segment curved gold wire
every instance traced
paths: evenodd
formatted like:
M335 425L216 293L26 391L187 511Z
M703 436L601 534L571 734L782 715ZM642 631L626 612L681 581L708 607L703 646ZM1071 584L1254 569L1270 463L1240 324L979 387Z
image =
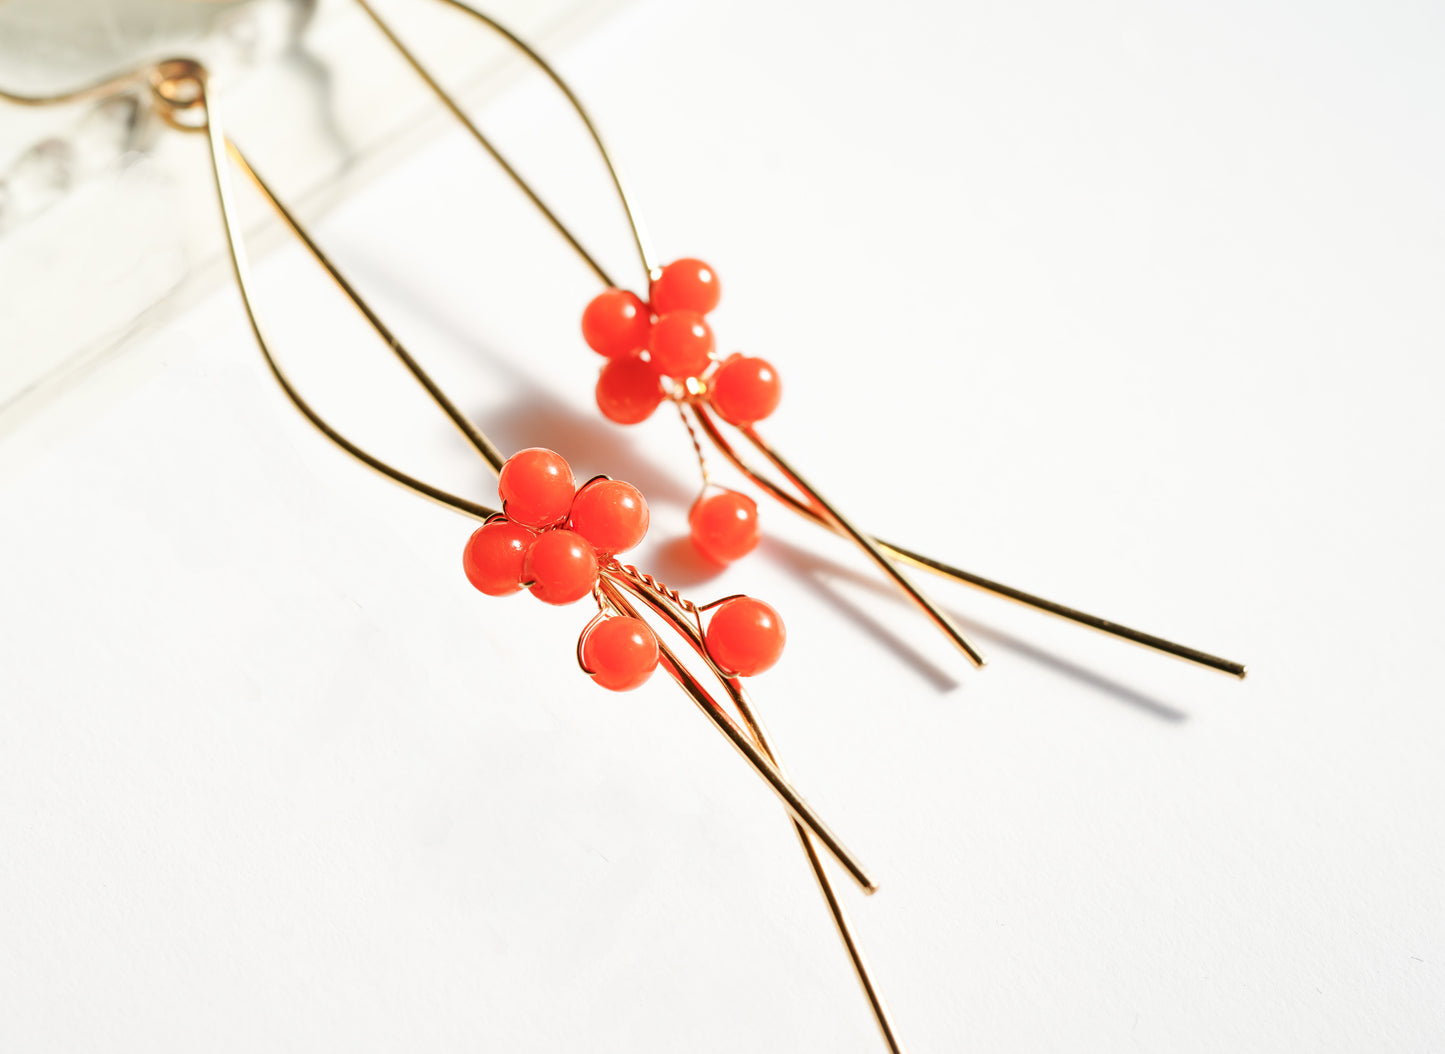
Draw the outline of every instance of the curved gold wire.
M803 476L785 462L751 427L744 435L807 499L805 503L743 463L714 427L707 430L727 458L768 494L822 526L854 541L976 666L985 660L952 619L908 581L893 563L900 561L1071 622L1195 664L1243 679L1248 671L1245 665L1123 626L872 538L847 520ZM421 78L606 285L616 285L567 226L413 54L366 0L355 0ZM638 213L625 189L616 164L590 115L567 83L547 61L521 38L491 17L459 0L438 0L486 24L522 53L555 84L581 119L608 170L628 220L643 264L651 278L658 272Z
M504 39L549 78L576 112L599 151L626 214L637 252L649 280L657 268L641 218L633 206L620 172L587 110L560 74L533 48L504 25L479 10L457 0L440 1L480 21ZM606 286L617 284L519 172L441 86L367 0L355 0L358 4L413 69L537 208Z

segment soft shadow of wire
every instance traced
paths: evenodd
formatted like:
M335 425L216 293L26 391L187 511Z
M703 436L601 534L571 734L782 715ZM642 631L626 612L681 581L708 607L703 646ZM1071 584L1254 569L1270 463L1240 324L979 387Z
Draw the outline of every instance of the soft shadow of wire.
M836 605L843 614L862 628L876 636L892 651L942 691L958 684L890 630L878 619L845 599L826 582L830 579L845 579L896 603L904 603L900 593L880 578L843 566L832 560L782 540L768 537L763 544L766 550L780 562L799 571L813 590ZM1155 697L1071 660L1066 659L1020 638L986 626L950 611L951 615L966 632L980 640L1034 662L1123 704L1162 721L1175 724L1187 722L1189 715Z

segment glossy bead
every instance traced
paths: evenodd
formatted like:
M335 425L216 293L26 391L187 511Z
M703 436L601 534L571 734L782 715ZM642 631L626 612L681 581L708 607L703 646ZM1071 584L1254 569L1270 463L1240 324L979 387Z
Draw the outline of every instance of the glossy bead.
M659 660L659 650L657 638L649 626L639 619L619 616L607 618L594 626L587 634L582 645L582 660L594 680L603 687L615 691L627 691L637 688L649 679Z
M569 530L558 529L540 533L527 552L523 569L523 580L531 583L531 592L546 603L561 605L571 603L588 595L598 579L598 563L595 550L581 535Z
M519 591L523 578L523 567L525 556L535 537L534 532L519 524L499 519L483 525L471 535L464 550L463 565L467 578L477 589L490 596L503 596Z
M727 564L742 557L756 547L760 536L757 505L750 497L734 491L724 490L704 495L695 502L689 513L690 536L695 548L706 557L718 563Z
M570 466L559 454L544 448L528 448L512 456L502 467L498 485L507 518L517 523L538 529L561 523L567 516L576 489Z
M675 379L698 376L706 369L715 346L714 336L709 326L700 314L690 311L678 311L661 316L652 327L648 346L653 363L659 372Z
M641 493L630 484L618 480L599 479L588 483L577 493L572 505L569 526L602 553L619 553L635 547L645 535L649 524L649 510Z
M611 360L602 367L596 389L596 400L599 408L608 419L620 424L636 424L646 419L653 413L664 397L658 373L652 364L635 354Z
M740 355L732 355L722 364L710 380L708 397L712 405L723 418L734 425L748 425L767 417L778 407L781 396L781 385L776 371L766 360Z
M768 605L751 597L736 597L725 602L716 609L706 630L705 645L709 654L719 667L738 676L752 676L771 668L780 658L786 638L785 628L777 612Z
M596 352L610 358L616 358L646 347L651 323L651 316L648 306L632 292L610 287L592 300L585 309L582 319L582 330L585 342Z
M659 316L683 309L705 315L716 307L720 298L720 286L715 272L705 262L690 258L683 258L665 266L656 280L651 283L650 298L652 308Z

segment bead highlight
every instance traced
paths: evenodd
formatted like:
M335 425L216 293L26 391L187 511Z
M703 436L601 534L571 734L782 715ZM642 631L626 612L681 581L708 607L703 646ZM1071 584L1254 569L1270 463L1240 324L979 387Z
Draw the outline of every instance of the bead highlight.
M720 299L720 288L716 274L708 264L697 259L685 258L666 265L650 287L650 299L653 310L660 316L682 309L705 315L717 307Z
M699 313L683 310L660 316L652 328L648 345L651 359L659 372L674 378L696 377L702 374L709 364L715 347L715 339L711 329Z
M601 369L595 392L598 407L608 419L620 424L636 424L650 417L664 398L659 376L655 367L637 352L626 356L610 360Z
M735 491L721 490L701 496L694 504L689 513L690 538L695 548L705 557L719 564L728 564L744 556L755 548L760 538L757 505L750 497Z
M463 553L463 565L466 576L474 587L489 596L503 596L518 592L522 588L524 559L536 536L529 528L500 518L477 528L468 541Z
M629 691L639 687L650 678L659 661L659 650L657 638L649 626L639 619L621 616L607 618L594 625L584 638L581 647L582 663L597 684L612 691Z
M556 605L569 604L589 594L598 579L597 553L582 535L563 529L554 529L539 534L525 555L523 579L531 583L530 592L544 602Z
M778 407L781 397L781 384L776 372L770 363L763 359L734 354L727 359L712 376L709 385L709 398L712 405L725 420L737 426L750 425L769 416Z
M561 456L546 448L528 448L516 454L505 463L499 476L499 490L507 519L538 530L563 522L567 515L576 489L570 467Z
M582 325L584 340L595 351L609 358L617 358L646 347L651 323L651 312L636 294L622 289L609 288L592 300L584 311Z
M601 478L589 482L578 491L573 501L569 521L570 528L580 534L601 553L613 554L629 550L641 542L649 527L649 511L643 495L629 483Z
M772 667L780 659L787 634L781 619L775 610L768 605L751 597L735 597L724 602L715 611L705 633L705 646L713 661L726 672L740 676L753 676Z

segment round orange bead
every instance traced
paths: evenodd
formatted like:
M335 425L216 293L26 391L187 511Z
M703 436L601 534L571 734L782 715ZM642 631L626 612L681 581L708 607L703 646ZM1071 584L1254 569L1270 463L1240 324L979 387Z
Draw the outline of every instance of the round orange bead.
M504 596L520 590L525 556L535 537L534 532L522 525L499 519L483 525L471 535L464 550L463 567L468 579L477 589L490 596Z
M706 557L720 564L726 564L742 557L756 547L760 537L757 505L752 499L743 494L728 489L704 495L696 501L689 512L690 537L696 549Z
M582 643L582 661L597 684L614 691L627 691L639 687L649 679L659 660L659 650L657 638L649 626L639 619L619 616L608 618L593 626Z
M499 489L507 518L522 525L539 529L562 522L567 516L576 489L570 466L559 454L544 448L528 448L513 455L504 465L499 476Z
M539 533L526 555L523 570L523 580L531 583L530 592L546 603L561 605L571 603L589 594L598 579L598 562L595 550L581 535L569 530L557 529Z
M780 658L786 639L785 629L777 612L767 604L750 597L736 597L725 602L716 609L706 630L705 647L715 663L725 671L740 676L752 676L771 668Z
M716 308L720 299L720 286L715 272L704 261L685 257L665 266L656 280L651 283L650 300L654 311L659 315L684 310L705 314Z
M613 359L602 366L596 389L596 400L599 408L608 419L620 424L636 424L646 419L653 413L664 397L658 373L653 365L635 353L624 357Z
M684 310L662 315L652 327L648 346L653 363L659 372L673 378L697 377L706 369L715 346L714 334L700 313Z
M592 300L584 311L582 319L582 330L585 342L596 352L610 358L622 356L647 346L651 317L650 309L633 292L610 287Z
M643 495L630 484L618 480L598 479L583 486L574 499L571 510L569 526L602 553L616 553L625 551L637 545L645 535L649 524L649 510Z
M767 417L778 407L781 396L781 384L776 372L770 363L760 358L733 355L726 360L712 377L709 384L709 401L723 418L734 425L748 425Z

